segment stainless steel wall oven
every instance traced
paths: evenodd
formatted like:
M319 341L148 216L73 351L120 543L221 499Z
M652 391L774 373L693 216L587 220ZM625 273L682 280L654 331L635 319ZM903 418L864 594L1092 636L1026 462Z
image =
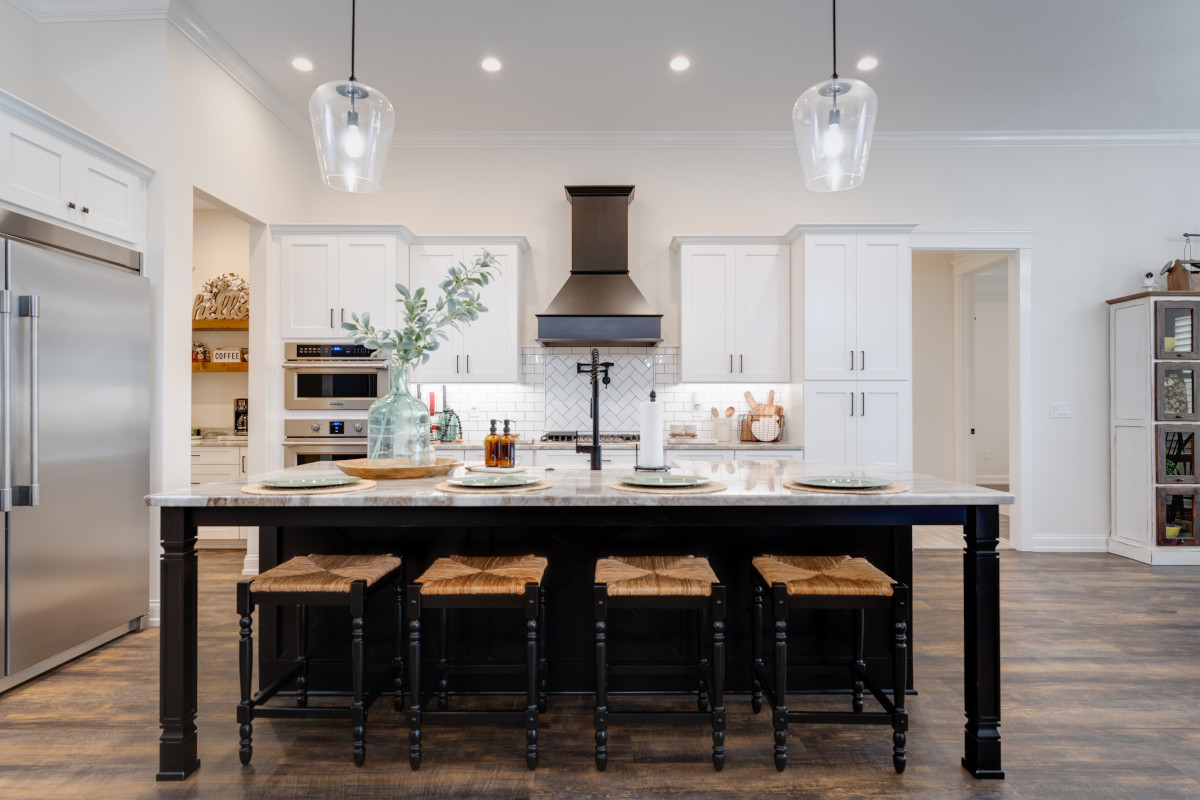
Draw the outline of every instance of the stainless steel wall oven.
M335 461L367 457L366 419L333 420L329 419L285 419L284 466L291 467L322 461Z
M368 409L375 400L387 394L390 384L386 362L374 357L368 349L360 345L287 343L286 347L284 407L289 410L320 410L331 411Z

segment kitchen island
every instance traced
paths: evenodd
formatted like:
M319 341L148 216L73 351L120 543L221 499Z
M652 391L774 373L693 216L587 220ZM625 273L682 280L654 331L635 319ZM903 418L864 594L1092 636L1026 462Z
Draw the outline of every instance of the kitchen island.
M557 583L548 585L552 691L588 691L587 670L572 669L572 660L590 643L591 617L586 603L580 611L573 596L590 597L592 563L596 554L689 553L708 556L729 588L733 625L744 623L749 610L748 575L750 557L765 551L814 554L842 552L869 557L897 580L911 582L911 528L913 524L964 525L964 639L965 751L961 764L976 777L1003 778L1000 759L998 506L1014 501L1011 495L922 475L859 464L757 461L753 462L684 462L677 471L710 476L729 487L718 494L632 494L609 486L628 470L556 469L543 473L554 486L542 492L497 495L440 493L435 487L443 478L381 482L370 490L343 494L262 496L241 493L241 482L213 483L150 496L148 503L161 508L162 576L161 725L159 780L182 780L199 767L195 721L197 696L197 527L204 525L258 525L263 569L299 553L318 552L330 541L364 552L392 552L405 557L411 578L435 555L534 552L548 557ZM845 474L853 472L886 479L911 487L903 493L876 495L818 494L794 491L783 486L786 476ZM650 652L676 653L682 640L652 632L636 641ZM744 631L740 641L732 636L730 690L745 689L735 664L747 658ZM485 657L503 661L502 637L489 632ZM285 474L319 474L330 466L317 464L286 470ZM264 641L264 657L283 653L282 641ZM275 633L259 624L268 640ZM641 627L655 629L653 619Z

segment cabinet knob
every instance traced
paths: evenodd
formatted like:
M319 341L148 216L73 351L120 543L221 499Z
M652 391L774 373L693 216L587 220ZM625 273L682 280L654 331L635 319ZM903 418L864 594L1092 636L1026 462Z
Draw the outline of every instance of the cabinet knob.
M69 201L66 206L70 209L75 209L76 205L73 201Z
M89 213L89 209L86 205L81 208L82 213L86 214Z
M319 432L322 426L318 423L312 423L310 427L313 432Z

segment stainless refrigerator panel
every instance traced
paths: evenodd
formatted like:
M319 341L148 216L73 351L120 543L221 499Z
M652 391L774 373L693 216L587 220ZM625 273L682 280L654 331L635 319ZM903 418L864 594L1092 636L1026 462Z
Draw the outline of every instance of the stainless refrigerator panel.
M147 613L149 588L148 515L143 499L149 488L149 284L143 277L53 251L13 242L7 274L14 301L10 350L13 479L16 486L30 485L35 445L39 488L36 506L15 505L8 517L9 674L14 673ZM34 353L31 316L17 316L18 298L37 296L37 347ZM32 368L37 363L38 431L31 431Z

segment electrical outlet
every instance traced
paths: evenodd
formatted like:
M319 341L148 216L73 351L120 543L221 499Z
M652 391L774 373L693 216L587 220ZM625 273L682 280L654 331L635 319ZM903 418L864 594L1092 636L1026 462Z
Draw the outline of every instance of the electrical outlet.
M1071 418L1071 402L1052 402L1050 405L1050 418Z
M990 460L991 456L990 449L984 449L982 452L982 460Z

